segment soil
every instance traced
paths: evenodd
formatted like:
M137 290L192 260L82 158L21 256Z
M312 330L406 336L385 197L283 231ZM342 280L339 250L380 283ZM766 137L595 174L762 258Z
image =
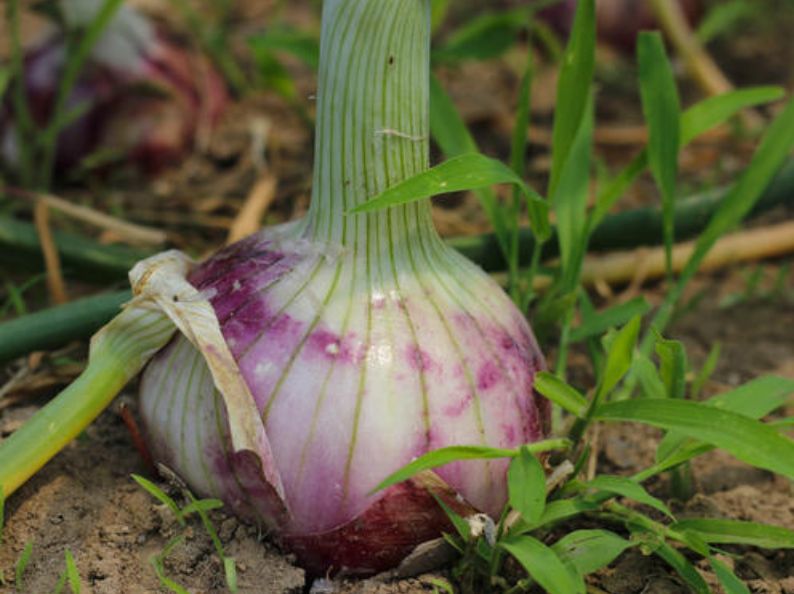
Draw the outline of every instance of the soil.
M131 479L131 474L147 475L181 503L185 501L179 487L162 481L144 461L120 412L122 404L136 416L135 386L131 386L101 417L6 502L0 559L0 593L15 592L15 571L26 547L32 542L32 553L22 575L22 593L52 592L65 568L65 550L73 554L86 593L97 594L165 592L151 562L173 538L184 535L164 563L166 575L192 594L227 593L222 565L209 534L196 517L183 528L171 512ZM294 218L306 211L310 186L311 135L290 106L269 94L260 94L235 102L209 148L190 156L181 167L154 181L141 184L122 178L110 197L71 182L63 185L61 194L78 196L101 209L109 203L135 221L168 229L169 244L199 254L222 242L230 224L256 180L258 169L250 159L248 121L261 116L279 124L270 141L269 156L279 179L279 197L268 213L268 223ZM683 341L697 371L716 342L721 344L721 357L702 395L717 394L765 373L794 378L794 275L781 261L765 264L759 292L743 297L752 267L699 276L687 296L692 304L670 329L669 337ZM226 552L236 560L240 593L263 594L313 593L382 594L433 592L448 575L446 570L405 579L309 580L271 537L226 515L221 509L208 512ZM677 516L732 518L794 528L794 489L790 481L742 463L721 452L710 453L692 462L696 493L688 502L673 501L666 478L655 479L646 485L653 494L669 502ZM486 152L506 158L521 51L503 58L498 65L472 63L440 74ZM8 365L0 379L0 440L12 433L80 369L86 351L84 343L44 357L35 355ZM787 27L784 23L739 34L734 45L716 44L715 53L737 82L794 85L793 55ZM594 594L686 594L690 589L658 559L632 548L608 567L587 579ZM755 594L794 594L794 550L773 551L726 545L724 559ZM623 424L603 427L596 441L598 472L628 475L651 464L660 433L645 427ZM729 178L746 163L752 141L735 137L723 145L698 144L682 154L682 172L691 188ZM605 100L598 106L606 127L641 122L635 93L617 85L611 69L621 67L620 58L608 54L599 74ZM444 202L434 216L443 235L457 235L489 230L475 198L462 194ZM539 69L533 121L549 132L555 72ZM533 139L528 173L540 188L548 172L548 133ZM618 145L603 142L598 155L612 166L627 162L641 140ZM638 182L619 207L626 208L656 201L655 191L646 178ZM290 63L301 97L313 94L313 75L300 65ZM255 20L268 14L270 2L240 2ZM306 23L314 18L309 8L289 7L293 22ZM787 277L782 295L770 294L780 269ZM706 564L696 565L716 593L721 590ZM664 285L644 289L651 302L664 295ZM95 287L71 284L73 294L95 292ZM768 215L769 220L792 217L784 208ZM587 371L583 366L572 374L586 383ZM779 415L794 416L794 403ZM620 297L601 297L604 306ZM463 85L462 80L478 80L478 85Z

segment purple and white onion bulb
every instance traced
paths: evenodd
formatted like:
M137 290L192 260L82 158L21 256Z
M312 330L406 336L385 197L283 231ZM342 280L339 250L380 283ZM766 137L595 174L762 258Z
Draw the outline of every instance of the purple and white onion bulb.
M188 275L188 280L210 302L226 344L256 406L257 453L234 451L226 402L213 383L203 353L180 334L147 366L141 385L141 413L153 455L203 495L220 498L241 516L272 528L310 571L372 573L395 565L419 543L437 537L448 524L431 491L457 508L498 515L507 500L507 460L460 461L373 495L371 490L388 475L426 452L451 445L485 445L507 449L544 438L548 428L548 406L533 390L533 380L545 364L526 319L503 292L483 271L443 244L433 227L428 200L367 214L345 215L352 207L428 167L429 0L327 0L324 5L313 196L310 211L303 220L263 231L218 252Z

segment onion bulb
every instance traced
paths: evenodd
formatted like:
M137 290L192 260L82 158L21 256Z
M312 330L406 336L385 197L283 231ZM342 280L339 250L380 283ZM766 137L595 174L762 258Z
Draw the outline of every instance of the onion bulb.
M99 153L127 162L145 173L153 174L178 161L202 132L206 134L218 121L228 101L225 83L207 60L181 45L166 32L133 7L123 3L102 34L85 63L65 106L67 112L78 109L83 112L61 132L58 141L55 164L58 171L67 172L87 158ZM67 35L74 36L93 21L105 2L97 0L61 0L57 3L65 24L52 27L27 48L24 57L24 82L28 108L34 121L42 128L54 118L55 99L64 74L67 55ZM18 131L13 122L18 121L8 100L0 107L0 158L12 169L19 165Z
M141 384L141 415L153 455L202 495L220 498L237 514L273 529L310 572L372 573L395 565L419 543L437 537L448 522L431 492L459 510L497 515L507 501L507 460L460 461L373 495L372 491L385 477L426 452L451 445L485 445L507 449L545 437L549 408L533 390L534 375L545 365L529 325L502 290L480 269L443 244L434 229L428 200L367 214L347 215L351 208L428 167L429 26L430 0L326 0L323 15L313 197L305 219L262 231L218 252L186 275L197 299L211 305L223 344L201 342L191 330L176 336L147 366ZM245 384L226 389L218 378L228 372ZM247 424L248 446L234 445L241 424ZM254 412L247 416L230 402L231 395Z

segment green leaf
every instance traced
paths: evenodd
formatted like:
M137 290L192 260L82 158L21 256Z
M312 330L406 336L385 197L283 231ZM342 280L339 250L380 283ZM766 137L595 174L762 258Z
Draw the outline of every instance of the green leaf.
M703 404L749 417L753 419L759 419L785 404L794 393L794 380L777 376L764 376L750 381L732 391L718 395L707 400ZM656 457L657 462L663 461L684 444L687 438L679 433L672 431L666 435L657 448Z
M71 552L67 549L65 553L66 573L68 577L69 586L74 594L80 594L81 586L81 582L78 570Z
M653 552L671 566L694 590L698 594L711 594L711 591L705 581L695 567L676 549L665 543L663 543Z
M182 513L175 501L164 492L155 484L143 477L132 473L131 477L143 488L162 503L168 507L180 523L180 524L185 525L186 523Z
M778 100L784 97L785 93L782 88L774 86L761 86L744 89L739 89L717 96L708 98L696 104L683 113L681 119L681 141L684 146L702 134L732 117L742 110L746 108Z
M702 387L711 376L719 359L721 352L721 347L720 343L715 343L712 347L707 358L694 381L692 382L690 398L694 400L698 400Z
M563 277L562 292L570 292L576 289L589 237L587 233L587 205L590 183L590 163L592 148L593 102L590 98L585 105L586 109L581 119L581 124L566 155L566 160L561 169L561 177L558 183L549 188L549 202L553 206L557 222L557 233Z
M430 84L430 116L431 134L441 150L448 159L462 154L478 152L478 147L467 127L450 98L435 75L431 75Z
M557 90L557 103L555 109L553 134L552 167L548 195L554 195L573 146L582 126L590 99L595 60L595 41L596 37L594 0L582 0L578 3L568 47L565 52L561 66Z
M672 279L672 252L674 241L674 209L676 193L676 185L680 128L680 103L673 73L666 55L661 35L657 32L642 31L638 38L638 52L640 87L643 109L649 132L648 159L653 176L662 194L663 228L668 278Z
M642 486L630 478L615 476L600 475L596 477L586 485L590 487L628 498L651 507L663 513L674 520L674 517L666 505L659 499L650 495Z
M684 398L686 386L686 376L688 364L685 347L682 342L662 339L657 342L656 347L656 351L661 361L660 370L660 374L666 390L667 396L673 398Z
M623 303L616 305L596 314L585 317L581 325L572 329L570 337L571 342L576 342L600 335L612 328L624 325L636 316L643 316L651 309L651 305L644 297L640 296Z
M498 57L503 54L513 46L525 23L524 11L510 11L499 14L495 14L487 12L483 15L475 18L456 30L445 42L433 52L432 57L435 61L446 62L457 62L469 59L482 60L490 60Z
M520 513L527 522L533 523L538 521L544 512L546 496L546 476L542 465L534 455L530 453L526 446L522 445L510 465L508 472L509 502L511 507Z
M205 511L222 508L224 504L221 500L215 499L201 499L193 502L184 507L181 511L182 516L186 516L194 512Z
M445 20L448 10L452 0L432 0L431 19L432 31L435 32Z
M681 128L680 137L681 147L686 146L695 138L728 119L745 108L777 100L784 96L784 91L779 87L771 87L767 86L736 90L725 94L703 100L683 113L680 122ZM608 184L599 193L596 206L590 221L590 230L594 229L634 181L648 166L648 152L646 148Z
M786 548L794 548L794 531L782 527L735 520L708 519L688 519L677 522L671 528L677 531L696 532L706 543L725 544L741 544L771 549Z
M733 572L727 565L715 557L709 557L709 562L715 574L726 593L727 594L750 594L750 590L745 585Z
M640 328L640 317L636 316L618 332L608 350L607 360L599 393L602 396L610 392L618 383L630 368L632 363L633 354Z
M34 541L30 540L26 546L16 565L15 580L17 590L21 592L23 589L23 574L29 562L32 553Z
M159 580L164 587L177 594L190 594L187 590L166 576L164 563L165 559L174 547L185 539L185 535L178 535L172 539L158 555L154 555L149 559Z
M612 532L605 530L577 530L567 535L556 542L552 548L563 560L573 565L579 575L584 576L594 572L612 563L621 553L635 544Z
M594 412L594 419L606 421L623 421L638 422L668 430L676 430L688 436L724 449L738 458L752 465L779 473L790 478L794 478L794 442L778 433L775 429L747 417L700 403L669 399L642 399L603 404Z
M2 102L3 98L11 80L11 69L7 68L0 67L0 102Z
M421 456L388 477L372 490L371 494L403 481L423 471L428 470L461 460L488 459L513 457L517 454L516 450L492 448L484 446L451 446L433 451ZM532 453L537 453L554 449L560 449L569 447L570 443L567 439L554 439L537 442L527 445L527 449Z
M233 557L223 557L224 570L226 582L231 592L234 594L238 593L238 581L235 561Z
M478 148L469 131L451 100L435 75L430 76L430 124L431 134L445 156L449 159L463 154L478 152ZM491 188L487 187L474 191L480 202L494 230L505 258L509 258L510 239L503 213Z
M466 520L445 504L443 500L434 493L431 492L431 494L449 518L459 535L463 540L464 542L468 542L472 539L471 531L471 527Z
M588 401L576 390L557 376L546 371L542 371L537 374L535 378L535 389L547 398L562 408L579 417L583 416L587 409L588 405Z
M255 56L264 53L277 51L286 53L297 58L315 70L319 70L319 57L320 51L318 38L314 35L288 27L270 27L264 32L248 39L249 44Z
M697 28L696 36L701 45L706 45L719 36L727 33L736 26L745 24L762 10L762 6L747 0L728 0L721 3L711 5Z
M662 380L656 367L650 359L640 352L637 352L632 363L632 371L636 376L646 397L651 398L666 398L668 395L664 382Z
M555 551L538 540L527 535L516 537L510 537L499 542L499 546L503 548L515 558L541 587L551 594L583 594L585 590L584 583L580 576L572 574Z
M718 239L738 225L755 204L780 168L794 147L794 98L788 102L782 113L768 128L746 171L723 199L720 207L711 219L709 224L699 237L692 253L679 277L678 281L657 313L653 321L654 326L661 331L665 328L684 289L700 266L706 256Z
M508 183L516 185L526 195L538 200L543 199L533 190L511 169L501 161L489 158L479 153L469 153L452 158L434 167L395 185L364 203L350 210L347 214L355 214L373 211L388 207L412 202L440 194L483 188L498 184Z

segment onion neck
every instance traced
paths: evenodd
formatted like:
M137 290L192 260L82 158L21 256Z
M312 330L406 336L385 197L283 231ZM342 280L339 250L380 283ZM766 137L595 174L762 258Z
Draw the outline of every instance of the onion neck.
M306 235L311 239L349 247L355 250L379 250L409 241L415 235L436 238L428 200L367 214L347 215L347 211L401 181L427 169L429 142L429 72L430 0L326 0L323 12L313 194L305 229Z

